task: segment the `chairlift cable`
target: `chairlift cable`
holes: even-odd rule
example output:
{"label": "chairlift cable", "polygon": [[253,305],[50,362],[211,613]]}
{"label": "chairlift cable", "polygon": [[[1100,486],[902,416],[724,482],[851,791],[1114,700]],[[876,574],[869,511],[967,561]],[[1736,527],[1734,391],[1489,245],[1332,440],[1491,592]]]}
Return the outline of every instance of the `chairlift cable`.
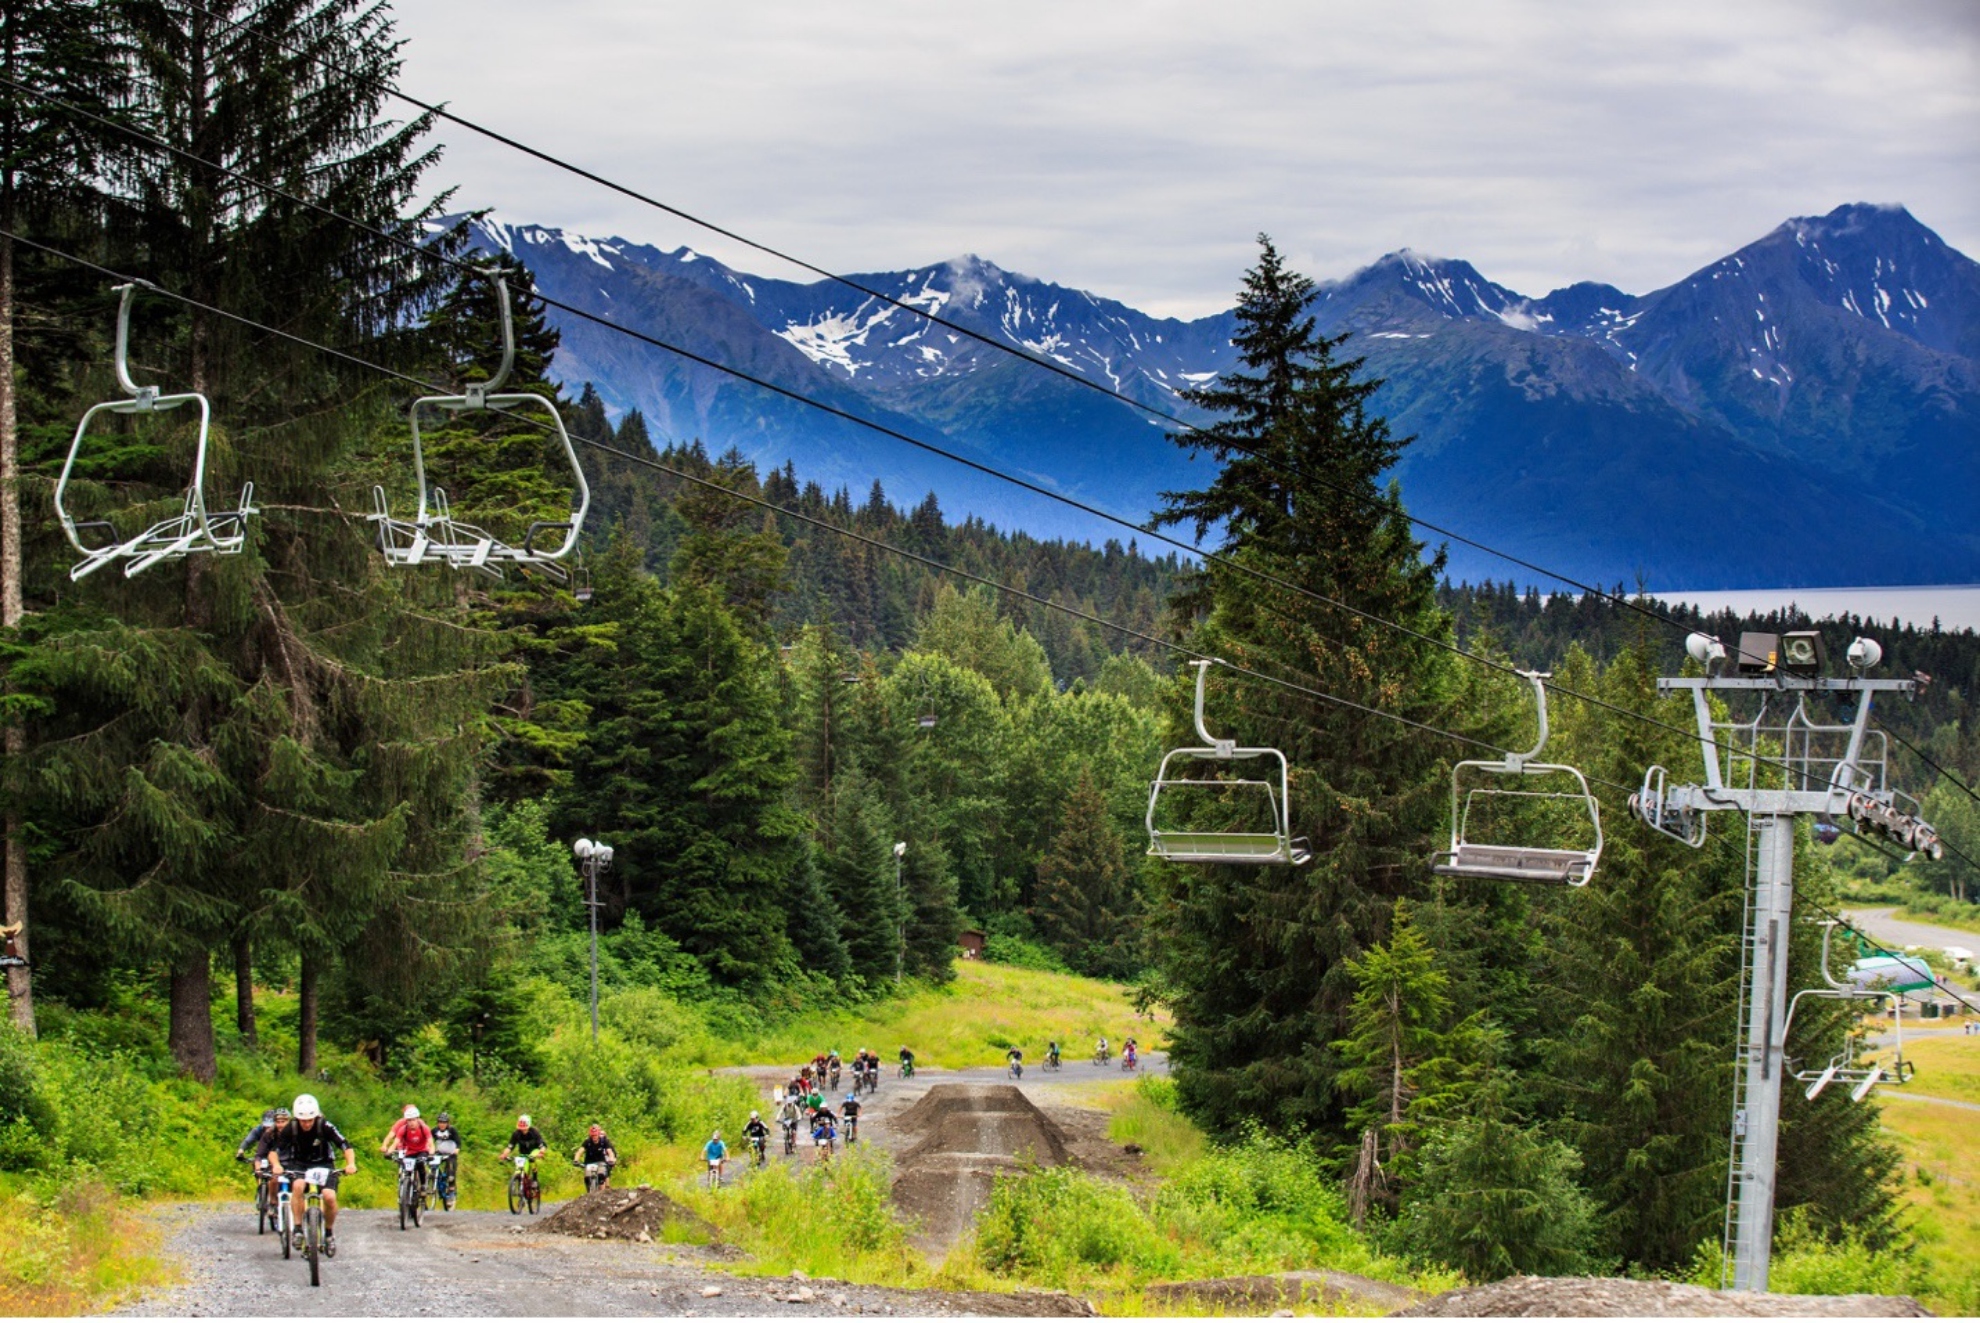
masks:
{"label": "chairlift cable", "polygon": [[1896,731],[1885,728],[1886,732],[1921,761],[1937,772],[1948,782],[1976,803],[1980,803],[1980,794],[1949,770],[1939,764]]}
{"label": "chairlift cable", "polygon": [[[961,568],[758,497],[754,497],[709,479],[675,468],[651,456],[641,456],[583,435],[572,439],[600,452],[646,467],[921,564],[929,568],[1086,621],[1194,660],[1211,661],[1230,672],[1314,699],[1399,723],[1415,730],[1500,754],[1511,752],[1487,742],[1201,653],[1183,645]],[[431,382],[266,324],[158,286],[157,294],[422,389],[436,389]],[[127,279],[111,268],[0,228],[0,236],[116,279]],[[550,433],[549,424],[501,409],[490,410],[509,419]]]}
{"label": "chairlift cable", "polygon": [[[414,96],[385,81],[381,90],[417,109],[621,195],[847,287],[1023,361],[1045,369],[1150,416],[1175,424],[1187,433],[1208,435],[1207,430],[1163,409],[1138,401],[1099,381],[875,290],[855,281],[695,215],[614,180]],[[1634,601],[1501,550],[1402,510],[1401,515],[1414,525],[1688,633],[1691,627]],[[1264,456],[1249,448],[1218,437],[1217,442],[1335,493],[1372,505],[1388,505],[1382,497],[1321,478]],[[191,0],[187,6],[211,18],[222,18]],[[578,311],[561,304],[552,304],[572,313]]]}
{"label": "chairlift cable", "polygon": [[[1879,954],[1896,959],[1903,959],[1901,953],[1892,950],[1880,941],[1853,924],[1844,916],[1823,903],[1808,896],[1797,887],[1794,892],[1800,899],[1856,937]],[[1966,999],[1957,988],[1951,985],[1935,972],[1933,978],[1936,987],[1973,1014],[1980,1015],[1980,1005]]]}
{"label": "chairlift cable", "polygon": [[[958,464],[1204,559],[1208,562],[1338,609],[1517,679],[1523,674],[1517,667],[1468,650],[1455,643],[1418,630],[1155,529],[961,455],[845,409],[818,400],[537,291],[531,293],[537,301],[597,325]],[[329,207],[201,157],[188,150],[60,100],[0,73],[0,81],[252,186],[466,274],[486,275],[483,269],[402,236],[387,232]],[[1555,693],[1689,737],[1692,732],[1549,681],[1547,687]],[[1666,623],[1689,629],[1665,617]]]}

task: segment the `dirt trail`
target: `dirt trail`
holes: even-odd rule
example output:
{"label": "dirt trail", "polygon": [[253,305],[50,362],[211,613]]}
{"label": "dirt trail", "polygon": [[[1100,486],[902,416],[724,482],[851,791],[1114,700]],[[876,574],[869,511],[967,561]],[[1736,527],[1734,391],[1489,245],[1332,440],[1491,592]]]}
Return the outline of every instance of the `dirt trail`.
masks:
{"label": "dirt trail", "polygon": [[1859,1295],[1833,1296],[1780,1295],[1715,1290],[1680,1283],[1604,1278],[1555,1278],[1517,1277],[1481,1286],[1460,1288],[1400,1312],[1397,1317],[1507,1317],[1511,1318],[1670,1317],[1929,1317],[1931,1313],[1911,1297]]}
{"label": "dirt trail", "polygon": [[947,1249],[987,1205],[995,1176],[1027,1165],[1056,1166],[1067,1161],[1068,1145],[1065,1133],[1018,1088],[1010,1084],[947,1083],[933,1086],[920,1100],[894,1118],[897,1152],[893,1195],[896,1206],[919,1224],[915,1242],[933,1257]]}

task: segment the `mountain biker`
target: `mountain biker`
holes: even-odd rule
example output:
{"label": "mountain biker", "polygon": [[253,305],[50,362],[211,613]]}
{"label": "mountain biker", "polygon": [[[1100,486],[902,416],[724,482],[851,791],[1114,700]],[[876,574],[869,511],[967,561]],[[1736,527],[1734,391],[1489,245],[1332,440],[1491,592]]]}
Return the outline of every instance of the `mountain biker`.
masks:
{"label": "mountain biker", "polygon": [[1134,1037],[1129,1037],[1124,1041],[1122,1060],[1125,1068],[1133,1069],[1138,1061],[1138,1046]]}
{"label": "mountain biker", "polygon": [[745,1127],[745,1134],[750,1145],[755,1152],[760,1163],[764,1160],[767,1150],[769,1129],[762,1119],[758,1111],[752,1110],[749,1121]]}
{"label": "mountain biker", "polygon": [[264,1111],[259,1121],[252,1126],[238,1146],[234,1156],[236,1161],[247,1161],[247,1150],[258,1145],[264,1133],[276,1125],[279,1116],[286,1117],[286,1109],[271,1108]]}
{"label": "mountain biker", "polygon": [[573,1159],[579,1166],[602,1163],[606,1166],[605,1180],[601,1182],[601,1188],[608,1184],[611,1170],[619,1160],[614,1147],[601,1125],[594,1123],[588,1127],[587,1136],[574,1152]]}
{"label": "mountain biker", "polygon": [[842,1070],[842,1060],[835,1047],[827,1054],[826,1069],[829,1077],[830,1087],[837,1088]]}
{"label": "mountain biker", "polygon": [[500,1153],[499,1160],[506,1161],[513,1152],[528,1159],[533,1167],[538,1155],[549,1148],[540,1132],[534,1127],[530,1115],[524,1114],[518,1116],[515,1128],[510,1137],[510,1142]]}
{"label": "mountain biker", "polygon": [[1097,1043],[1095,1056],[1102,1062],[1109,1058],[1110,1052],[1108,1040],[1102,1035]]}
{"label": "mountain biker", "polygon": [[808,1093],[804,1101],[805,1109],[808,1115],[814,1114],[823,1108],[825,1101],[820,1086],[814,1084],[812,1091]]}
{"label": "mountain biker", "polygon": [[903,1077],[912,1077],[914,1070],[915,1054],[904,1044],[899,1051],[900,1071]]}
{"label": "mountain biker", "polygon": [[455,1128],[450,1113],[443,1112],[438,1115],[432,1128],[434,1151],[446,1174],[448,1187],[449,1208],[457,1190],[458,1172],[458,1156],[462,1143],[461,1136]]}
{"label": "mountain biker", "polygon": [[[331,1168],[322,1189],[325,1228],[324,1255],[335,1257],[334,1229],[337,1218],[337,1188],[341,1175],[357,1173],[355,1149],[322,1113],[316,1097],[303,1093],[294,1100],[292,1124],[263,1134],[257,1156],[269,1158],[271,1172],[278,1177],[286,1171],[301,1174],[313,1168]],[[300,1238],[305,1199],[303,1181],[295,1181],[291,1189],[292,1216]],[[341,1152],[345,1161],[341,1170],[334,1168],[334,1154]]]}
{"label": "mountain biker", "polygon": [[721,1133],[718,1129],[713,1132],[711,1139],[704,1148],[704,1158],[707,1163],[716,1166],[718,1173],[718,1178],[725,1175],[727,1152],[726,1144],[721,1140]]}
{"label": "mountain biker", "polygon": [[[426,1158],[431,1156],[433,1149],[432,1130],[422,1119],[418,1108],[410,1102],[403,1106],[401,1119],[392,1126],[380,1148],[381,1156]],[[421,1162],[415,1169],[415,1177],[423,1189],[427,1176],[427,1163]]]}
{"label": "mountain biker", "polygon": [[841,1107],[840,1114],[845,1124],[846,1140],[848,1145],[857,1142],[858,1118],[862,1109],[856,1091],[848,1093]]}
{"label": "mountain biker", "polygon": [[830,1109],[821,1105],[814,1112],[811,1118],[814,1147],[820,1162],[829,1161],[831,1151],[837,1132],[837,1118]]}
{"label": "mountain biker", "polygon": [[802,1111],[796,1098],[787,1097],[778,1112],[779,1124],[787,1131],[787,1138],[793,1137],[803,1119]]}
{"label": "mountain biker", "polygon": [[1013,1046],[1007,1052],[1007,1070],[1013,1077],[1021,1077],[1023,1070],[1023,1053],[1021,1047]]}
{"label": "mountain biker", "polygon": [[1061,1054],[1059,1044],[1054,1040],[1048,1044],[1048,1049],[1045,1060],[1047,1065],[1056,1068],[1061,1064]]}

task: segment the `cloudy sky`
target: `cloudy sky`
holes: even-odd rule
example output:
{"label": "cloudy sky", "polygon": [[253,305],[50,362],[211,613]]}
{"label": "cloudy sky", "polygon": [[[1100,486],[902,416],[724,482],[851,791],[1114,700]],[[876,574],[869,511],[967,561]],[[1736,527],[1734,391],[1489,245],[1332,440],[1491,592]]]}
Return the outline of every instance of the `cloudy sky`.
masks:
{"label": "cloudy sky", "polygon": [[[1678,0],[1580,5],[1483,0],[1340,3],[1318,0],[995,0],[966,6],[937,0],[746,0],[728,5],[619,0],[398,0],[407,90],[750,236],[840,271],[900,269],[972,251],[1013,270],[1093,290],[1160,314],[1196,315],[1227,307],[1257,231],[1270,231],[1302,270],[1333,279],[1396,247],[1470,259],[1488,276],[1530,294],[1589,278],[1639,292],[1669,283],[1794,216],[1852,201],[1901,202],[1955,246],[1980,256],[1980,4],[1969,0]],[[773,261],[449,127],[444,174],[467,206],[494,206],[503,217],[698,249],[762,274],[798,276]]]}

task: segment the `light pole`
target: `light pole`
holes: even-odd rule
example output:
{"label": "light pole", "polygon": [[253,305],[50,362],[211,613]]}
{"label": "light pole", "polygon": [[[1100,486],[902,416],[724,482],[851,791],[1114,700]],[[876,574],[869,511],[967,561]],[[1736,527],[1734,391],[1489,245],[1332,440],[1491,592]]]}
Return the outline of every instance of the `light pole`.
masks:
{"label": "light pole", "polygon": [[610,866],[613,856],[613,847],[581,837],[573,846],[573,851],[584,870],[587,880],[587,906],[590,916],[591,1035],[595,1045],[598,1035],[598,978],[597,945],[598,936],[597,913],[599,904],[596,893],[598,872]]}
{"label": "light pole", "polygon": [[897,985],[902,979],[904,970],[906,907],[902,873],[904,856],[907,851],[907,842],[901,841],[893,844],[893,851],[896,861],[897,923],[897,955],[896,978]]}

